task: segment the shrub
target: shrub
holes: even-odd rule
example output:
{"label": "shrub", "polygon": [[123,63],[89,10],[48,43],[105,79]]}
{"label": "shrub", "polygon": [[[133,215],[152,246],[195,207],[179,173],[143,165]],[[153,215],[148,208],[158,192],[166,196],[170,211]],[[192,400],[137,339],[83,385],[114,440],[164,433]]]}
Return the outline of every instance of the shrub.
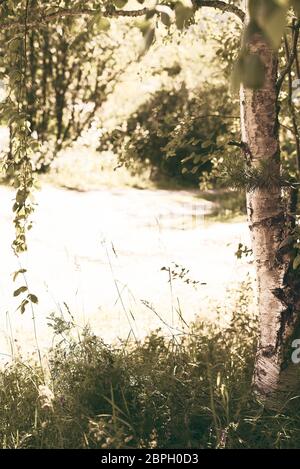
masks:
{"label": "shrub", "polygon": [[221,85],[217,88],[210,85],[202,85],[202,88],[191,93],[183,82],[179,88],[175,86],[171,89],[162,88],[156,92],[131,115],[124,124],[110,132],[104,133],[101,139],[99,150],[112,150],[119,155],[120,162],[130,169],[133,173],[138,172],[141,168],[150,167],[152,172],[152,179],[157,182],[166,178],[186,185],[197,186],[203,175],[206,179],[214,165],[211,159],[218,158],[227,150],[227,143],[233,138],[235,118],[232,114],[236,106],[226,98],[226,87]]}

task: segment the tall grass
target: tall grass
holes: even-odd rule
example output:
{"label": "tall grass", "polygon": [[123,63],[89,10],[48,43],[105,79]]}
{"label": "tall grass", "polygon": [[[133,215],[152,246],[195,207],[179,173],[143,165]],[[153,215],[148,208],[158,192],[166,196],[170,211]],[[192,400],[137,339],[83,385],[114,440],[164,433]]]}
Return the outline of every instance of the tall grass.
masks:
{"label": "tall grass", "polygon": [[0,447],[5,448],[237,448],[295,448],[300,446],[299,402],[296,398],[285,404],[281,411],[267,411],[251,394],[251,380],[256,346],[257,328],[257,319],[248,313],[248,291],[241,291],[230,322],[227,326],[196,321],[187,334],[165,338],[160,330],[152,334],[143,341],[112,346],[106,345],[86,327],[80,334],[73,330],[73,323],[52,317],[56,342],[49,354],[46,379],[38,362],[24,363],[20,360],[10,363],[0,371]]}

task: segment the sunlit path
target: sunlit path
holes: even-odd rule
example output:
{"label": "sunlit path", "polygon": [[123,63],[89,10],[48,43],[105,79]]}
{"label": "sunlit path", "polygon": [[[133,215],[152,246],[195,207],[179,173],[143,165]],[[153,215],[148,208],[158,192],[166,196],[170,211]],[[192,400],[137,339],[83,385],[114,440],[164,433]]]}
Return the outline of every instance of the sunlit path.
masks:
{"label": "sunlit path", "polygon": [[[127,337],[131,329],[137,337],[141,337],[152,329],[163,326],[168,331],[162,320],[171,326],[179,326],[178,305],[186,322],[199,314],[204,317],[213,315],[213,308],[207,306],[210,301],[224,303],[225,291],[244,279],[250,267],[245,261],[238,261],[234,254],[239,242],[248,243],[248,231],[245,223],[210,223],[205,216],[210,210],[211,203],[196,198],[193,192],[127,189],[111,190],[105,189],[83,193],[45,186],[37,196],[38,202],[33,229],[30,234],[28,253],[20,259],[21,265],[28,270],[26,277],[30,290],[39,297],[39,305],[34,307],[40,345],[47,346],[51,343],[52,332],[47,326],[47,317],[52,312],[68,316],[64,303],[68,305],[78,324],[91,323],[93,330],[109,341]],[[17,259],[13,258],[10,246],[13,235],[10,210],[13,192],[7,188],[1,187],[1,225],[0,238],[1,254],[0,281],[1,309],[1,352],[8,352],[8,341],[17,339],[20,345],[28,349],[34,348],[32,313],[29,307],[23,316],[16,309],[20,302],[20,298],[12,300],[12,291],[24,283],[21,276],[14,285],[10,274],[19,268]],[[182,279],[176,277],[182,267],[191,271]],[[173,279],[170,286],[168,270],[160,270],[164,267],[173,270]]]}

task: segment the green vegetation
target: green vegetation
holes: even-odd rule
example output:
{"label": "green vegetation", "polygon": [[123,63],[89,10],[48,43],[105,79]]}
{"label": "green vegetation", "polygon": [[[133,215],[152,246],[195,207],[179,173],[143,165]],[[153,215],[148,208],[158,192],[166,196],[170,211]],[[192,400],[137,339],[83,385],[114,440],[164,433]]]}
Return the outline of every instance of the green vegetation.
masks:
{"label": "green vegetation", "polygon": [[251,383],[257,336],[257,319],[248,312],[250,290],[244,285],[237,298],[230,323],[224,326],[196,321],[185,334],[177,334],[170,338],[165,338],[160,330],[152,334],[142,342],[112,346],[106,345],[87,328],[78,334],[73,322],[52,316],[52,325],[55,333],[56,343],[49,355],[47,365],[43,370],[34,362],[23,362],[19,359],[0,370],[0,444],[2,448],[182,448],[296,448],[300,443],[300,430],[297,414],[299,410],[299,398],[292,399],[277,411],[267,411],[251,394]]}
{"label": "green vegetation", "polygon": [[[45,361],[18,357],[0,369],[0,448],[296,448],[300,446],[299,395],[283,396],[276,410],[266,409],[253,393],[252,384],[268,406],[270,396],[283,384],[297,389],[297,382],[280,382],[292,362],[288,360],[291,342],[299,330],[299,303],[300,232],[299,228],[300,132],[299,128],[300,60],[298,52],[300,33],[300,0],[229,1],[173,0],[0,0],[0,125],[9,133],[8,144],[1,146],[1,174],[6,182],[14,186],[13,219],[16,234],[11,246],[20,263],[27,248],[27,234],[33,226],[38,173],[48,173],[40,179],[69,189],[82,190],[129,185],[141,188],[200,188],[199,196],[215,203],[210,220],[225,220],[245,214],[245,191],[247,195],[252,245],[238,244],[237,257],[252,255],[257,268],[258,299],[259,321],[250,312],[249,304],[253,294],[244,284],[227,325],[221,316],[215,323],[197,321],[168,338],[161,330],[151,333],[144,341],[107,345],[87,327],[79,331],[72,319],[50,316],[54,334],[54,344]],[[25,283],[14,291],[14,297],[21,300],[20,314],[40,301]],[[106,238],[101,208],[91,204],[89,215],[101,225],[101,240]],[[197,239],[189,243],[178,235],[175,243],[188,243],[191,258],[197,248]],[[70,229],[86,233],[88,224],[76,214],[79,223]],[[215,275],[223,260],[219,254],[215,265],[209,261],[201,269],[213,267]],[[47,231],[61,235],[61,223],[48,225]],[[95,260],[88,249],[81,256],[89,266]],[[119,301],[121,291],[107,254]],[[165,247],[164,252],[180,250],[175,244]],[[127,235],[126,218],[119,233]],[[13,273],[14,278],[27,271],[27,267]],[[160,235],[163,228],[158,216],[156,225]],[[85,242],[92,250],[93,240],[87,236]],[[39,251],[42,271],[45,251]],[[146,215],[144,206],[133,215]],[[147,255],[151,258],[153,248],[149,242]],[[183,279],[188,270],[183,268],[178,276]],[[82,147],[90,153],[84,161]],[[132,237],[129,242],[139,244],[138,239]],[[168,282],[172,296],[172,275]]]}
{"label": "green vegetation", "polygon": [[238,218],[245,219],[246,213],[246,201],[245,194],[242,192],[230,190],[224,190],[219,189],[219,190],[208,191],[204,192],[200,192],[199,197],[214,203],[215,205],[211,212],[205,216],[212,221],[230,221],[232,220],[237,221]]}
{"label": "green vegetation", "polygon": [[[195,89],[191,93],[184,83],[179,82],[176,87],[158,90],[129,117],[126,123],[101,137],[99,150],[111,150],[119,156],[119,161],[135,173],[149,167],[151,171],[151,179],[158,183],[167,178],[184,186],[197,187],[203,179],[207,180],[212,170],[224,153],[228,153],[230,147],[226,147],[226,143],[236,138],[236,123],[239,119],[236,103],[220,98],[226,95],[227,89],[224,85],[212,86],[204,83],[200,89]],[[175,73],[180,73],[180,69]]]}

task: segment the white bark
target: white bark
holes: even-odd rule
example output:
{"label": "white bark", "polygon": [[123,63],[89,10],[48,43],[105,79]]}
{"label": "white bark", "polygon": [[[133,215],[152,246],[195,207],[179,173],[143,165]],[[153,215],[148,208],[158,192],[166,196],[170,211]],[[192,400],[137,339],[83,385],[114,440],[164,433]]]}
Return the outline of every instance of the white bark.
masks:
{"label": "white bark", "polygon": [[[257,272],[260,326],[259,348],[257,353],[254,378],[254,387],[261,397],[278,397],[278,393],[292,389],[295,384],[295,366],[291,361],[292,349],[289,342],[295,333],[298,322],[299,300],[290,267],[291,259],[288,253],[280,254],[280,245],[288,234],[288,219],[286,214],[282,196],[282,191],[279,184],[268,187],[261,187],[247,194],[247,201],[249,225],[252,236],[252,244]],[[277,104],[277,96],[276,85],[278,56],[259,33],[249,39],[247,46],[251,53],[258,54],[265,67],[265,80],[263,88],[256,90],[242,88],[240,97],[241,107],[242,136],[247,164],[254,167],[268,166],[273,175],[279,180],[280,172],[280,151],[278,133]]]}

